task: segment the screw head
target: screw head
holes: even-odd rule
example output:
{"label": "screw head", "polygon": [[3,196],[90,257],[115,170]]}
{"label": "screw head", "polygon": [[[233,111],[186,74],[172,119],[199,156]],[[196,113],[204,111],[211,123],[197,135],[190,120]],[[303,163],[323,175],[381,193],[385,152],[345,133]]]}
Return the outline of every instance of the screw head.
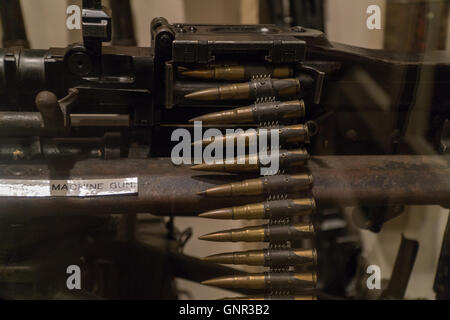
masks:
{"label": "screw head", "polygon": [[92,70],[93,66],[90,58],[86,53],[82,52],[74,52],[68,59],[68,66],[71,73],[82,76],[89,74]]}

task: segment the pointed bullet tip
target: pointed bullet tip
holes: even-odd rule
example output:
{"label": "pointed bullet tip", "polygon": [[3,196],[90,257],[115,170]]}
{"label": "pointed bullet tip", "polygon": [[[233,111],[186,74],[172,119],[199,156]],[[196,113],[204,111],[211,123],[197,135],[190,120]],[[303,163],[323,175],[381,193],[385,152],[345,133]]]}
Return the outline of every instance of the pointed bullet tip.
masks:
{"label": "pointed bullet tip", "polygon": [[226,253],[221,253],[207,256],[202,258],[203,261],[214,263],[223,264],[235,264],[234,255],[234,253],[232,252],[228,252]]}
{"label": "pointed bullet tip", "polygon": [[217,283],[217,278],[212,278],[214,279],[210,279],[202,281],[201,284],[206,285],[213,286],[217,286],[216,281]]}
{"label": "pointed bullet tip", "polygon": [[207,190],[203,190],[196,193],[198,194],[196,195],[205,196],[207,195]]}
{"label": "pointed bullet tip", "polygon": [[208,101],[216,100],[219,98],[217,93],[217,89],[211,88],[213,89],[206,89],[192,92],[185,95],[184,98],[187,99],[193,100]]}
{"label": "pointed bullet tip", "polygon": [[199,216],[204,218],[219,219],[233,219],[233,210],[230,208],[221,208],[223,209],[218,209],[205,212],[200,214]]}
{"label": "pointed bullet tip", "polygon": [[222,185],[213,187],[206,190],[204,191],[206,192],[208,196],[215,197],[219,197],[230,196],[232,195],[231,188],[230,184],[225,184],[227,185]]}
{"label": "pointed bullet tip", "polygon": [[193,70],[186,70],[181,73],[182,76],[189,77],[199,79],[210,79],[212,78],[211,71],[210,69],[197,69]]}
{"label": "pointed bullet tip", "polygon": [[206,97],[205,99],[205,93],[204,95],[203,91],[198,91],[190,93],[189,93],[184,96],[185,99],[196,100],[204,100],[208,98]]}
{"label": "pointed bullet tip", "polygon": [[206,262],[217,263],[216,258],[217,255],[209,255],[211,256],[202,257],[201,260]]}
{"label": "pointed bullet tip", "polygon": [[239,281],[236,281],[236,278],[233,276],[223,276],[225,277],[221,277],[209,279],[201,282],[202,284],[212,286],[223,288],[227,288],[240,287],[242,288],[242,286],[239,286]]}
{"label": "pointed bullet tip", "polygon": [[206,235],[202,235],[197,238],[200,240],[209,240],[210,236],[210,234],[204,234]]}
{"label": "pointed bullet tip", "polygon": [[230,238],[228,234],[223,232],[213,232],[215,233],[211,233],[200,236],[198,239],[201,240],[221,242],[230,241]]}

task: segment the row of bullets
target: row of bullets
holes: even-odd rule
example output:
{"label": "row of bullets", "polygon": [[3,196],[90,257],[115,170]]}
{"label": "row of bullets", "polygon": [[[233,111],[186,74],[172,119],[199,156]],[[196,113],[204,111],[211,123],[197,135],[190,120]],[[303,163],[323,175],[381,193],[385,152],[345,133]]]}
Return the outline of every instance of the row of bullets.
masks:
{"label": "row of bullets", "polygon": [[[310,223],[300,223],[299,218],[312,214],[316,206],[314,199],[310,197],[300,197],[299,193],[306,193],[312,188],[313,178],[308,172],[297,173],[307,163],[309,156],[305,148],[289,149],[284,147],[309,143],[317,128],[310,123],[304,124],[289,124],[306,116],[305,102],[298,99],[301,94],[300,81],[294,77],[294,69],[290,66],[252,65],[232,65],[215,65],[193,70],[183,68],[178,70],[182,77],[216,81],[252,81],[222,85],[186,94],[185,99],[200,101],[251,100],[258,101],[251,105],[204,115],[188,120],[192,123],[198,121],[207,124],[233,125],[238,124],[257,124],[259,128],[194,142],[202,147],[217,142],[244,141],[245,146],[256,144],[263,133],[262,129],[278,130],[278,143],[284,148],[277,148],[280,172],[284,173],[236,182],[218,186],[199,192],[199,195],[207,197],[228,197],[265,196],[267,200],[263,202],[217,209],[201,213],[200,217],[214,219],[244,220],[267,219],[269,223],[261,225],[221,231],[200,236],[202,240],[222,242],[258,242],[269,243],[269,247],[265,249],[215,254],[204,258],[208,262],[224,264],[260,266],[270,268],[268,272],[227,276],[206,280],[202,284],[231,289],[263,290],[265,294],[261,295],[227,299],[287,299],[310,300],[315,298],[313,291],[318,278],[315,272],[298,272],[299,266],[309,266],[317,264],[317,253],[315,249],[291,247],[294,242],[310,239],[314,236],[314,226]],[[235,157],[233,161],[215,163],[205,163],[193,166],[194,170],[237,173],[259,173],[264,164],[256,153]],[[271,136],[267,134],[266,139],[270,142]],[[288,101],[278,101],[274,99],[285,99]],[[270,100],[260,100],[269,96]]]}
{"label": "row of bullets", "polygon": [[[287,223],[270,223],[259,226],[253,226],[216,232],[200,236],[201,240],[224,242],[263,242],[270,243],[269,247],[265,249],[214,254],[203,259],[209,262],[225,264],[259,266],[268,267],[271,271],[259,274],[247,274],[221,277],[204,281],[203,284],[230,289],[240,289],[263,290],[269,293],[263,296],[246,297],[241,299],[314,299],[314,295],[310,293],[314,288],[318,277],[314,272],[300,273],[295,272],[291,268],[307,265],[317,265],[317,253],[315,249],[293,248],[286,245],[272,245],[277,244],[310,239],[314,236],[314,228],[312,223],[292,223],[293,218],[312,214],[316,206],[314,199],[307,198],[267,200],[263,202],[218,209],[202,213],[198,216],[205,218],[242,220],[259,219],[269,219],[269,221],[287,221]],[[225,197],[263,195],[269,196],[286,190],[290,193],[302,192],[311,188],[313,182],[310,174],[298,174],[294,175],[282,175],[268,176],[231,183],[211,188],[198,193],[208,197]]]}
{"label": "row of bullets", "polygon": [[[272,101],[256,103],[252,105],[208,114],[188,120],[192,123],[196,121],[200,121],[205,124],[234,124],[284,122],[304,117],[305,115],[305,105],[303,100],[294,100],[290,101]],[[263,167],[258,154],[251,154],[238,157],[231,161],[221,163],[205,164],[200,164],[193,167],[194,170],[209,171],[215,171],[235,173],[248,173],[257,172]],[[309,143],[311,138],[317,131],[316,125],[311,122],[307,124],[298,124],[286,126],[276,126],[268,127],[269,130],[278,130],[279,144],[283,146],[288,146],[294,144]],[[309,156],[305,149],[296,149],[292,150],[278,149],[279,157],[279,166],[281,170],[287,170],[298,167],[302,167],[308,160]],[[204,139],[193,143],[194,145],[199,144],[204,146],[216,141],[221,140],[222,142],[231,141],[235,144],[241,138],[246,147],[253,143],[257,143],[262,128],[261,127],[254,130],[229,134],[216,138]],[[267,142],[270,143],[271,139],[271,135],[267,135]]]}
{"label": "row of bullets", "polygon": [[[305,115],[305,105],[303,100],[295,100],[281,102],[277,101],[273,101],[258,103],[249,106],[207,114],[190,120],[190,122],[201,121],[206,124],[231,124],[283,122],[304,117]],[[278,130],[278,143],[283,147],[300,144],[309,143],[311,138],[317,131],[317,127],[312,121],[307,124],[281,125],[266,127],[268,128],[261,127],[254,130],[247,130],[212,138],[196,141],[192,144],[197,145],[205,146],[211,143],[220,141],[224,145],[229,141],[236,145],[239,141],[243,141],[245,146],[257,145],[262,129],[273,130]],[[217,171],[235,173],[248,173],[257,172],[264,166],[261,161],[257,153],[236,157],[233,161],[229,161],[221,163],[200,164],[193,167],[194,170],[209,171]],[[299,167],[303,167],[310,157],[304,148],[299,149],[283,149],[277,150],[279,157],[279,169],[288,171]],[[265,132],[267,144],[271,144],[271,134]],[[268,152],[269,157],[272,152]]]}

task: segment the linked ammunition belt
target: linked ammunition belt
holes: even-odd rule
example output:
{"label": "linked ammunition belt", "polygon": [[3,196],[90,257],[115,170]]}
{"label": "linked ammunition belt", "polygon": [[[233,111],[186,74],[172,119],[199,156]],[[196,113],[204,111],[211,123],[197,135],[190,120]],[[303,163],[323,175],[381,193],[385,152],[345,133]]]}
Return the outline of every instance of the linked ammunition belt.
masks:
{"label": "linked ammunition belt", "polygon": [[[267,127],[278,130],[280,144],[284,149],[279,149],[279,171],[275,174],[214,187],[198,193],[206,197],[240,197],[262,195],[266,197],[266,201],[208,211],[200,213],[200,217],[214,219],[254,220],[267,219],[268,224],[216,232],[200,236],[201,240],[227,242],[263,242],[269,244],[266,249],[222,253],[205,257],[206,261],[223,264],[261,266],[269,269],[263,273],[250,273],[243,275],[232,275],[206,280],[202,284],[231,289],[246,289],[259,291],[259,295],[224,299],[315,299],[314,291],[317,281],[315,269],[317,262],[317,251],[311,246],[315,231],[310,216],[315,210],[316,204],[309,192],[313,183],[313,178],[304,168],[309,156],[305,148],[289,149],[292,145],[307,144],[312,133],[308,124],[280,125],[305,117],[305,106],[303,100],[295,100],[299,95],[300,83],[294,83],[290,90],[282,90],[284,94],[255,94],[250,96],[256,100],[255,105],[204,115],[191,120],[212,124],[255,123],[258,127],[255,131],[242,134],[247,146],[256,141],[261,127]],[[191,99],[234,100],[233,90],[237,92],[248,92],[242,89],[247,86],[259,89],[284,83],[288,88],[290,79],[271,80],[271,73],[263,75],[254,75],[251,82],[230,85],[191,93],[186,98]],[[234,162],[215,164],[202,164],[194,166],[195,170],[219,172],[244,173],[258,172],[263,166],[257,154],[245,155],[244,164],[236,158]],[[218,75],[222,77],[232,71],[217,67],[209,70],[183,71],[184,76],[211,78]],[[238,140],[240,133],[221,138],[223,143],[228,139]],[[195,142],[205,146],[217,140],[211,139]],[[275,97],[285,97],[291,101],[275,101]],[[286,72],[286,76],[291,76],[291,72]],[[272,67],[267,70],[278,70]]]}

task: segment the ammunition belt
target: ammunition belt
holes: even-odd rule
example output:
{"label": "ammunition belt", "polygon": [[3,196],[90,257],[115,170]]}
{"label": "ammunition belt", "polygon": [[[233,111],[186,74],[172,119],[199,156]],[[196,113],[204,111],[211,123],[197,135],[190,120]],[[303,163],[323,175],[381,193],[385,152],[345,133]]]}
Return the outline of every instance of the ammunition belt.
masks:
{"label": "ammunition belt", "polygon": [[[280,150],[280,169],[277,174],[211,188],[200,193],[207,197],[223,197],[265,195],[266,202],[248,204],[248,205],[219,209],[200,214],[201,217],[217,219],[258,219],[266,219],[269,223],[264,225],[223,231],[202,236],[200,239],[212,241],[223,241],[268,242],[268,248],[261,250],[255,250],[217,254],[205,258],[205,260],[217,263],[262,266],[269,269],[263,273],[234,275],[206,280],[203,284],[232,289],[249,289],[261,291],[261,295],[225,299],[315,299],[314,292],[318,277],[314,269],[317,262],[317,252],[311,246],[314,230],[310,216],[315,210],[315,202],[310,192],[312,185],[312,177],[303,171],[308,157],[306,150],[300,151]],[[251,96],[256,100],[254,110],[266,107],[275,98],[256,99],[260,96],[267,96],[272,82],[267,78],[255,76],[251,82],[257,92],[264,90],[264,94]],[[267,125],[269,119],[273,125],[278,123],[277,112],[270,119],[269,114],[261,113],[259,127]],[[245,170],[222,168],[210,167],[211,171],[246,172]],[[295,168],[294,172],[284,173],[287,168]],[[304,139],[303,143],[308,143],[310,139]],[[205,170],[205,166],[197,169]],[[266,86],[262,85],[266,79]],[[208,115],[204,118],[212,118]],[[303,196],[299,197],[300,192]]]}

